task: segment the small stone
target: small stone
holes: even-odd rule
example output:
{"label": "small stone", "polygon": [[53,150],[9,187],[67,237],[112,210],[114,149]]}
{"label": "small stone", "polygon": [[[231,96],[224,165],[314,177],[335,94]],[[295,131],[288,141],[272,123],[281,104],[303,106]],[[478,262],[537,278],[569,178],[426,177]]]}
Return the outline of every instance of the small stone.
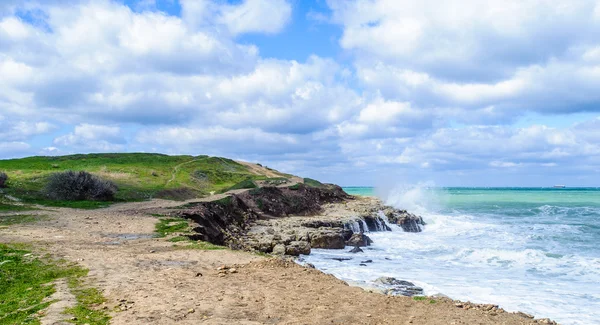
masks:
{"label": "small stone", "polygon": [[77,319],[77,317],[71,317],[70,320],[72,321],[76,321]]}
{"label": "small stone", "polygon": [[231,268],[230,270],[229,268],[229,273],[237,273],[238,272],[237,269],[233,268]]}
{"label": "small stone", "polygon": [[367,314],[366,317],[372,317],[372,315],[371,314]]}
{"label": "small stone", "polygon": [[195,312],[195,309],[192,308],[188,310],[188,314],[189,312],[190,314]]}
{"label": "small stone", "polygon": [[153,250],[148,251],[151,253],[155,253],[157,251]]}
{"label": "small stone", "polygon": [[202,273],[198,272],[197,272],[195,276],[197,277],[201,277],[204,275]]}

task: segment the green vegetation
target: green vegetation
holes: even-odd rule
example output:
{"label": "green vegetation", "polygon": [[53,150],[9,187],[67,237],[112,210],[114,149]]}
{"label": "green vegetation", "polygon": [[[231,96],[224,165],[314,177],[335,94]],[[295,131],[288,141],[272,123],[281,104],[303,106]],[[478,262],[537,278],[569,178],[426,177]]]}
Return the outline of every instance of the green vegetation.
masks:
{"label": "green vegetation", "polygon": [[169,242],[187,244],[185,245],[179,245],[173,246],[177,249],[188,249],[211,250],[219,250],[226,249],[226,247],[212,244],[207,242],[191,240],[189,236],[194,234],[191,229],[186,219],[171,217],[166,217],[162,216],[159,220],[155,227],[156,228],[157,236],[163,238],[172,235],[177,235],[168,239]]}
{"label": "green vegetation", "polygon": [[155,226],[158,237],[166,237],[166,236],[174,233],[189,232],[189,225],[187,220],[180,218],[172,218],[163,218],[159,219],[159,221]]}
{"label": "green vegetation", "polygon": [[223,191],[225,192],[230,190],[245,189],[249,189],[256,188],[258,187],[254,181],[250,179],[246,179],[230,187]]}
{"label": "green vegetation", "polygon": [[68,282],[70,288],[77,300],[77,305],[64,311],[65,314],[71,315],[75,318],[69,321],[70,322],[76,324],[104,325],[109,324],[110,317],[108,316],[106,312],[96,309],[105,302],[105,300],[100,291],[95,288],[84,288],[80,278],[70,278]]}
{"label": "green vegetation", "polygon": [[430,304],[434,304],[438,302],[434,299],[429,298],[431,297],[421,296],[413,296],[413,300],[418,301],[427,301],[427,299]]}
{"label": "green vegetation", "polygon": [[7,216],[0,216],[0,226],[7,226],[11,225],[36,222],[42,220],[47,220],[48,218],[47,216],[33,215],[9,215]]}
{"label": "green vegetation", "polygon": [[15,212],[22,211],[35,210],[35,209],[29,206],[25,205],[21,205],[13,204],[6,202],[2,201],[1,197],[0,200],[0,212]]}
{"label": "green vegetation", "polygon": [[308,186],[315,187],[322,187],[325,185],[320,182],[316,180],[309,178],[304,178],[304,184]]}
{"label": "green vegetation", "polygon": [[190,244],[181,246],[179,245],[175,247],[178,249],[188,249],[207,250],[222,250],[227,249],[227,247],[216,245],[208,242],[198,241],[192,241],[188,239],[189,243]]}
{"label": "green vegetation", "polygon": [[[60,279],[67,279],[78,300],[78,304],[75,308],[65,311],[68,313],[75,312],[79,314],[72,313],[79,319],[84,319],[86,324],[95,325],[107,324],[109,317],[103,312],[93,309],[102,298],[99,292],[94,289],[86,289],[82,287],[81,278],[87,275],[87,271],[77,266],[61,261],[53,261],[46,257],[42,258],[34,256],[22,245],[9,245],[0,244],[0,303],[0,325],[17,324],[39,324],[42,311],[53,302],[43,300],[49,297],[56,291],[52,283]],[[85,314],[79,311],[87,310]]]}
{"label": "green vegetation", "polygon": [[[264,180],[268,178],[264,175],[256,175],[245,166],[230,159],[205,156],[171,156],[159,154],[132,153],[130,154],[95,154],[54,157],[32,157],[20,159],[0,160],[0,169],[7,174],[8,178],[4,192],[20,199],[26,203],[53,206],[83,208],[95,208],[104,207],[112,202],[83,201],[51,200],[44,192],[51,174],[70,170],[75,171],[86,171],[102,179],[111,181],[116,184],[119,190],[115,195],[115,202],[137,201],[160,197],[170,199],[186,199],[192,196],[198,197],[205,196],[212,192],[221,192],[247,180]],[[282,178],[290,175],[280,174]]]}

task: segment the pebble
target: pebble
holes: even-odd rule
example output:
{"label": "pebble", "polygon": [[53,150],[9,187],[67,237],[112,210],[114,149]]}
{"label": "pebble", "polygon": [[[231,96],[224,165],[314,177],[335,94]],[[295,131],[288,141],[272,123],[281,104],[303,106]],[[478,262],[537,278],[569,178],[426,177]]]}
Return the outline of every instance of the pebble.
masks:
{"label": "pebble", "polygon": [[190,314],[195,312],[195,309],[192,308],[188,310],[188,314],[189,312]]}

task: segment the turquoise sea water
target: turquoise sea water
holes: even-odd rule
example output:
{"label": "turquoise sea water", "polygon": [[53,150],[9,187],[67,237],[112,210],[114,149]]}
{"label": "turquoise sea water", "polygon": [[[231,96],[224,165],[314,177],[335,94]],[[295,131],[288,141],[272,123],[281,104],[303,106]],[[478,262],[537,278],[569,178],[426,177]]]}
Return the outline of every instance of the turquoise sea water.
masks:
{"label": "turquoise sea water", "polygon": [[[509,311],[525,311],[540,317],[549,317],[563,324],[599,324],[600,314],[600,188],[563,189],[543,188],[433,188],[408,186],[385,192],[370,188],[344,188],[350,194],[379,196],[389,204],[421,215],[428,224],[422,233],[405,233],[395,226],[392,232],[369,233],[375,244],[359,256],[350,254],[345,250],[316,250],[306,259],[321,269],[346,280],[368,283],[383,275],[411,281],[425,288],[427,294],[442,293],[456,299],[499,304]],[[354,257],[351,261],[340,262],[329,259],[337,256]],[[359,265],[361,259],[372,259],[373,263],[365,267]]]}

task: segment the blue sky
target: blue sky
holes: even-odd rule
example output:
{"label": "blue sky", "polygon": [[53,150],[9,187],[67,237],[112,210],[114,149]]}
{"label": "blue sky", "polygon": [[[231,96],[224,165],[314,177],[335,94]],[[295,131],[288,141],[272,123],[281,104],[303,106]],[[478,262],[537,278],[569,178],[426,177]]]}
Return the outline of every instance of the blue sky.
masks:
{"label": "blue sky", "polygon": [[197,0],[57,1],[4,0],[0,7],[0,158],[94,152],[159,152],[171,154],[209,154],[259,162],[280,170],[345,185],[435,184],[442,186],[549,186],[560,183],[575,186],[600,186],[600,8],[598,1],[468,0],[433,1],[373,0],[247,0],[225,1]]}

